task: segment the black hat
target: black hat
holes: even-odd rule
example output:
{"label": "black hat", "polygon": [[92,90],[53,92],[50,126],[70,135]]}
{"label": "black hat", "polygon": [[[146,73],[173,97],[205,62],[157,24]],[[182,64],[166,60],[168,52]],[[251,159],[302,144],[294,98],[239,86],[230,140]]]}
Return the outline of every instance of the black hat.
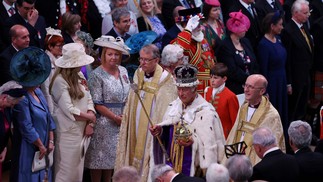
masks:
{"label": "black hat", "polygon": [[197,75],[198,69],[192,65],[188,64],[184,64],[186,65],[183,65],[176,67],[174,71],[176,78],[176,86],[181,87],[191,87],[199,84],[199,82],[197,78]]}
{"label": "black hat", "polygon": [[183,9],[178,11],[179,15],[179,16],[175,18],[175,22],[187,22],[190,18],[191,17],[195,16],[196,15],[197,15],[201,18],[199,19],[203,19],[204,17],[201,13],[201,8],[191,8],[189,9]]}
{"label": "black hat", "polygon": [[19,98],[25,95],[26,94],[26,90],[22,88],[23,87],[16,82],[14,81],[9,81],[5,83],[0,87],[0,94],[6,94],[14,98]]}

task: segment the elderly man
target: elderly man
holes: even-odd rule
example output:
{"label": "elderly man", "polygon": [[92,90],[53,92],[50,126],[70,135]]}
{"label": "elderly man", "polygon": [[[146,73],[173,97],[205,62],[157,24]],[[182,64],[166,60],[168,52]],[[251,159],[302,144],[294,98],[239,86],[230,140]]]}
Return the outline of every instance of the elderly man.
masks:
{"label": "elderly man", "polygon": [[0,55],[0,85],[1,85],[8,81],[13,80],[10,73],[10,65],[12,57],[20,50],[25,48],[29,46],[30,41],[29,34],[28,30],[23,26],[21,25],[15,25],[13,26],[12,26],[9,32],[10,33],[11,41],[11,45],[6,48]]}
{"label": "elderly man", "polygon": [[200,178],[196,177],[192,177],[186,176],[180,173],[175,172],[173,168],[166,164],[158,164],[160,165],[156,165],[153,170],[151,176],[152,182],[204,182],[204,180]]}
{"label": "elderly man", "polygon": [[253,132],[253,146],[258,157],[262,159],[259,163],[254,166],[253,171],[253,175],[249,181],[259,180],[263,180],[272,182],[289,181],[298,181],[299,177],[299,168],[297,163],[294,157],[290,155],[283,153],[277,146],[275,135],[271,131],[268,127],[260,127]]}
{"label": "elderly man", "polygon": [[0,179],[2,179],[2,164],[5,159],[7,151],[7,145],[10,134],[10,127],[11,123],[9,118],[10,116],[10,110],[6,110],[6,108],[11,108],[21,100],[26,92],[22,87],[22,86],[17,83],[14,81],[10,81],[3,84],[0,88]]}
{"label": "elderly man", "polygon": [[252,131],[258,128],[258,127],[265,126],[271,129],[278,141],[278,146],[285,152],[285,143],[282,124],[279,114],[275,108],[272,105],[267,97],[263,96],[266,92],[267,82],[266,78],[262,75],[258,74],[253,74],[248,77],[245,83],[244,88],[245,98],[245,102],[239,109],[236,121],[227,139],[227,144],[237,144],[244,141],[247,145],[245,153],[250,159],[251,163],[254,165],[260,161],[260,158],[257,156],[255,151],[252,147]]}
{"label": "elderly man", "polygon": [[285,28],[282,32],[282,41],[287,51],[287,56],[286,69],[288,85],[287,89],[290,96],[288,99],[289,105],[288,109],[289,113],[289,120],[292,121],[297,120],[301,120],[305,119],[306,113],[306,109],[308,102],[310,93],[312,72],[313,56],[314,46],[313,41],[308,29],[307,24],[308,19],[310,15],[309,1],[303,0],[296,0],[293,4],[291,10],[292,15],[292,19],[287,23]]}
{"label": "elderly man", "polygon": [[221,164],[214,163],[210,165],[207,170],[206,177],[207,182],[228,182],[230,181],[230,177],[228,169],[223,165]]}
{"label": "elderly man", "polygon": [[[215,163],[222,159],[224,152],[224,145],[225,141],[222,127],[220,119],[213,106],[204,99],[201,95],[197,94],[197,86],[199,82],[197,79],[197,68],[191,65],[185,65],[177,67],[174,71],[176,78],[176,84],[178,92],[178,98],[174,101],[170,103],[164,117],[162,122],[157,125],[150,128],[151,133],[155,136],[160,135],[164,125],[164,133],[163,139],[168,134],[169,139],[164,141],[169,141],[168,148],[170,158],[169,165],[173,166],[176,172],[180,172],[188,176],[194,176],[205,175],[206,169],[213,163]],[[187,137],[181,135],[185,129]],[[190,137],[189,133],[192,134]]]}
{"label": "elderly man", "polygon": [[137,168],[135,168],[131,166],[124,166],[114,173],[112,182],[140,182],[140,178],[141,178],[136,169]]}
{"label": "elderly man", "polygon": [[300,172],[300,181],[304,181],[319,182],[323,181],[323,177],[322,173],[323,169],[323,154],[312,151],[309,147],[311,142],[312,136],[312,130],[310,125],[306,122],[298,120],[291,123],[288,129],[289,142],[293,151],[294,151],[296,160],[299,166]]}
{"label": "elderly man", "polygon": [[176,99],[176,87],[174,86],[173,79],[170,73],[162,69],[158,64],[160,58],[160,54],[158,49],[153,43],[145,46],[141,49],[139,54],[140,68],[134,73],[134,83],[136,84],[136,88],[129,93],[128,99],[122,120],[120,132],[120,137],[117,151],[116,170],[123,166],[128,165],[134,166],[142,177],[142,181],[147,181],[149,169],[153,167],[149,163],[154,164],[154,160],[150,156],[150,152],[152,140],[152,136],[147,133],[149,125],[149,116],[154,125],[161,121],[169,103]]}
{"label": "elderly man", "polygon": [[248,157],[244,155],[237,154],[232,156],[226,161],[225,167],[226,166],[229,172],[231,181],[234,182],[247,182],[252,175],[253,171],[252,169],[252,165],[249,158]]}

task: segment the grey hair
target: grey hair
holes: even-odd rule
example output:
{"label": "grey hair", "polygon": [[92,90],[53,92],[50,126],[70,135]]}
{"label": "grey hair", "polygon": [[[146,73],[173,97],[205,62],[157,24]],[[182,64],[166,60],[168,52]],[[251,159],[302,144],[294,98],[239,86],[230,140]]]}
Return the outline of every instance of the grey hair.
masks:
{"label": "grey hair", "polygon": [[162,52],[161,60],[161,64],[165,66],[171,66],[169,65],[178,62],[180,58],[181,58],[185,55],[183,53],[184,51],[182,47],[176,44],[170,44],[166,46],[165,46]]}
{"label": "grey hair", "polygon": [[265,147],[275,144],[276,144],[276,138],[275,136],[269,128],[265,127],[260,127],[255,130],[254,130],[252,134],[253,136],[253,144],[257,144],[262,146]]}
{"label": "grey hair", "polygon": [[160,58],[160,53],[159,49],[156,45],[152,44],[146,44],[148,45],[144,45],[141,49],[141,51],[143,51],[148,54],[152,55],[153,58]]}
{"label": "grey hair", "polygon": [[153,182],[157,182],[157,178],[164,175],[168,172],[173,170],[173,168],[166,164],[161,164],[154,166],[154,167],[151,174],[151,178]]}
{"label": "grey hair", "polygon": [[81,31],[77,31],[76,34],[78,38],[84,42],[87,47],[92,48],[93,48],[94,45],[93,40],[93,39],[90,33],[88,33]]}
{"label": "grey hair", "polygon": [[2,93],[10,90],[13,89],[23,88],[22,86],[15,81],[9,81],[5,83],[0,87],[0,94],[2,94]]}
{"label": "grey hair", "polygon": [[119,7],[121,8],[117,8],[113,10],[111,15],[113,23],[115,21],[119,23],[121,18],[121,17],[126,16],[130,16],[130,14],[129,10],[125,7]]}
{"label": "grey hair", "polygon": [[113,178],[113,182],[140,182],[141,180],[140,176],[135,168],[131,166],[125,166],[123,167],[114,173]]}
{"label": "grey hair", "polygon": [[309,5],[309,2],[305,0],[296,0],[293,4],[291,8],[291,13],[294,14],[296,12],[301,11],[302,7],[303,4],[308,5]]}
{"label": "grey hair", "polygon": [[206,181],[209,182],[229,182],[230,178],[229,172],[227,168],[223,165],[222,164],[212,163],[208,168],[206,174]]}
{"label": "grey hair", "polygon": [[310,125],[306,122],[299,120],[295,121],[293,121],[290,125],[288,129],[288,132],[289,138],[298,149],[309,146],[312,138],[312,130]]}
{"label": "grey hair", "polygon": [[231,179],[236,182],[241,182],[248,181],[248,179],[252,176],[253,170],[253,168],[249,158],[248,157],[244,155],[237,154],[233,156],[232,156],[227,160],[225,165],[227,168],[229,172],[230,176]]}

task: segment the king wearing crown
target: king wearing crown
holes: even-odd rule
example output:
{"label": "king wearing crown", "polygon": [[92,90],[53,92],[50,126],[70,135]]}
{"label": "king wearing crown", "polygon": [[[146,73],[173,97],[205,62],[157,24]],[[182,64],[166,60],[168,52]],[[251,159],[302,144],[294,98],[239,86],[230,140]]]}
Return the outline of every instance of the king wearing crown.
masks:
{"label": "king wearing crown", "polygon": [[[224,145],[225,141],[222,126],[218,115],[211,104],[204,100],[202,96],[197,93],[197,86],[199,82],[197,78],[197,68],[191,65],[183,65],[178,67],[174,70],[176,78],[176,83],[178,94],[178,98],[174,101],[170,103],[165,114],[162,122],[149,128],[152,135],[159,136],[169,142],[166,146],[168,146],[168,153],[171,159],[166,163],[174,168],[176,172],[191,176],[203,176],[204,173],[197,174],[200,172],[205,172],[211,163],[216,163],[222,159],[224,152]],[[160,158],[159,154],[162,153],[154,149],[154,158]]]}

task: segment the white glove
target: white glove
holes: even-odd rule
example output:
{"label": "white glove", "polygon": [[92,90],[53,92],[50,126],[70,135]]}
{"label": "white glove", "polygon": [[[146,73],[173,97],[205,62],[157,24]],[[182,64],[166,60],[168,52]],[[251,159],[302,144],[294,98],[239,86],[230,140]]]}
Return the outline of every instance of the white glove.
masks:
{"label": "white glove", "polygon": [[196,16],[191,17],[188,21],[186,26],[185,29],[191,32],[193,32],[191,31],[198,27],[200,18],[198,15],[194,15]]}

